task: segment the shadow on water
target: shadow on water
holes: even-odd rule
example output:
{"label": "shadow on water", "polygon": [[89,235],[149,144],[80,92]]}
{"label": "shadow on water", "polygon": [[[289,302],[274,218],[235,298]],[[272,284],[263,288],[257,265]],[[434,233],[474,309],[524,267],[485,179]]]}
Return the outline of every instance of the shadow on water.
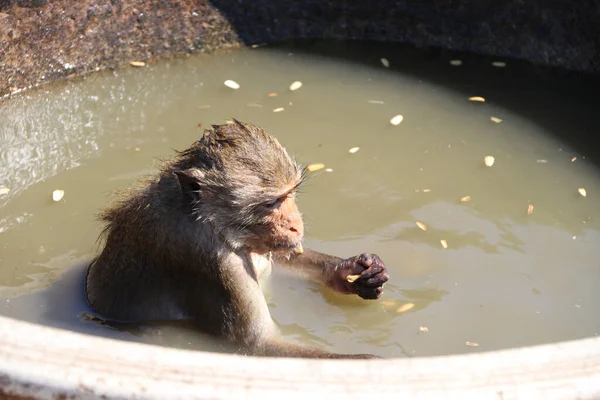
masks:
{"label": "shadow on water", "polygon": [[[303,39],[288,41],[275,47],[370,65],[380,65],[380,57],[390,60],[390,69],[441,85],[469,96],[482,96],[490,99],[491,103],[506,108],[543,127],[551,134],[596,162],[600,162],[600,148],[599,143],[600,121],[595,117],[599,100],[600,76],[574,72],[534,65],[528,62],[503,59],[509,63],[508,68],[494,68],[490,64],[499,58],[435,48],[419,48],[407,44],[369,41],[360,43],[344,41]],[[334,10],[325,2],[304,2],[295,9],[277,10],[288,5],[271,3],[269,8],[253,7],[249,1],[211,0],[212,4],[225,15],[242,41],[247,44],[256,44],[265,41],[276,42],[291,36],[318,37],[319,33],[310,31],[311,15],[316,15],[326,25],[330,20],[330,37],[348,36],[351,31],[350,24],[360,22],[361,5],[343,4]],[[449,6],[442,21],[438,7],[429,7],[425,4],[407,4],[400,2],[389,4],[386,17],[376,14],[361,23],[365,24],[365,38],[369,39],[369,32],[374,32],[377,38],[386,37],[386,26],[383,22],[419,27],[435,34],[453,24],[460,29],[459,37],[471,37],[475,43],[490,35],[489,26],[497,23],[492,17],[483,15],[476,21],[468,21]],[[459,68],[449,68],[448,61],[460,58],[464,64]],[[576,112],[560,112],[560,110],[576,110]],[[495,40],[492,34],[488,40]]]}
{"label": "shadow on water", "polygon": [[[491,63],[499,58],[451,51],[437,48],[418,48],[409,45],[372,42],[356,42],[325,40],[298,40],[271,46],[284,51],[292,51],[297,54],[317,55],[370,66],[380,66],[382,57],[387,58],[390,64],[389,70],[416,77],[421,80],[447,88],[466,97],[481,96],[489,103],[506,109],[542,127],[550,135],[600,164],[600,120],[596,117],[600,98],[600,76],[533,65],[529,62],[502,59],[508,63],[504,68],[493,67]],[[464,63],[459,67],[450,67],[449,61],[459,59]]]}

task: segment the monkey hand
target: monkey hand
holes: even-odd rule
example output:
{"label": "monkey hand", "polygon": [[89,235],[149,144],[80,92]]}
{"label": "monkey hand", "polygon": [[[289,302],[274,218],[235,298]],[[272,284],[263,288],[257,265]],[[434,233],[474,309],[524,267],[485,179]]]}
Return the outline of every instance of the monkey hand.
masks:
{"label": "monkey hand", "polygon": [[364,299],[376,299],[380,297],[383,292],[383,285],[388,281],[389,276],[382,260],[376,254],[363,253],[363,254],[343,260],[337,264],[329,281],[331,287],[338,292],[348,294],[356,294]]}

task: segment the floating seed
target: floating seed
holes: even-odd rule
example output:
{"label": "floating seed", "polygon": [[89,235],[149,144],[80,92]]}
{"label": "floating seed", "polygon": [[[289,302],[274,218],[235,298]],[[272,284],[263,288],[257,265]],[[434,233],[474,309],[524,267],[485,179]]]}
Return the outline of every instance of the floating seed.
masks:
{"label": "floating seed", "polygon": [[381,301],[381,304],[385,307],[392,307],[396,306],[396,302],[392,301]]}
{"label": "floating seed", "polygon": [[587,195],[586,189],[584,188],[579,188],[578,191],[581,195],[581,196],[586,197]]}
{"label": "floating seed", "polygon": [[494,61],[493,63],[492,61],[492,66],[501,68],[506,66],[506,63],[501,61]]}
{"label": "floating seed", "polygon": [[391,117],[390,123],[393,125],[399,125],[403,120],[403,116],[401,115],[397,115],[392,118]]}
{"label": "floating seed", "polygon": [[389,68],[390,64],[389,60],[388,60],[385,58],[381,58],[380,60],[381,62],[384,67]]}
{"label": "floating seed", "polygon": [[448,248],[448,245],[446,240],[443,239],[440,241],[443,248],[446,249]]}
{"label": "floating seed", "polygon": [[419,326],[419,331],[422,332],[427,332],[429,331],[428,327],[421,326],[420,328]]}
{"label": "floating seed", "polygon": [[[141,148],[137,147],[133,149],[135,150],[134,151],[138,152],[141,151]],[[200,126],[202,125],[200,124],[199,124]]]}
{"label": "floating seed", "polygon": [[321,169],[325,167],[325,165],[321,163],[313,163],[315,164],[310,164],[306,167],[309,172],[313,172]]}
{"label": "floating seed", "polygon": [[413,303],[407,303],[403,305],[396,310],[397,313],[402,313],[407,311],[413,308],[414,308],[415,304]]}
{"label": "floating seed", "polygon": [[534,206],[531,204],[528,205],[527,214],[530,215],[531,215],[534,209]]}
{"label": "floating seed", "polygon": [[284,108],[282,107],[280,107],[275,109],[274,108],[273,112],[280,112],[284,111]]}
{"label": "floating seed", "polygon": [[226,80],[224,83],[224,85],[232,89],[234,89],[236,90],[240,88],[240,85],[236,82],[232,80]]}
{"label": "floating seed", "polygon": [[385,104],[384,101],[376,100],[368,100],[369,103],[374,104]]}
{"label": "floating seed", "polygon": [[503,120],[499,118],[493,116],[489,118],[491,119],[491,121],[495,123],[501,123]]}
{"label": "floating seed", "polygon": [[492,167],[495,161],[495,158],[492,156],[486,156],[484,159],[485,165],[488,167]]}
{"label": "floating seed", "polygon": [[134,67],[142,67],[146,65],[145,62],[137,61],[134,61],[130,62],[130,65]]}
{"label": "floating seed", "polygon": [[57,202],[61,200],[63,197],[65,193],[63,190],[54,190],[52,194],[53,201]]}
{"label": "floating seed", "polygon": [[356,281],[360,276],[360,274],[356,274],[352,275],[348,275],[346,279],[348,282],[352,283]]}
{"label": "floating seed", "polygon": [[450,60],[450,62],[449,62],[451,66],[461,66],[463,64],[462,60],[455,59],[457,60]]}
{"label": "floating seed", "polygon": [[328,168],[324,170],[327,172],[333,172],[333,169],[332,168]]}
{"label": "floating seed", "polygon": [[460,201],[462,202],[466,202],[470,201],[471,197],[470,199],[470,196],[465,196],[461,198]]}
{"label": "floating seed", "polygon": [[478,343],[474,342],[467,341],[465,344],[466,346],[473,347],[478,347],[479,345]]}
{"label": "floating seed", "polygon": [[360,148],[358,147],[354,147],[350,149],[349,148],[349,153],[353,154],[357,152],[357,150],[358,152]]}
{"label": "floating seed", "polygon": [[416,221],[416,225],[421,229],[424,231],[428,230],[427,229],[426,225],[422,222],[420,221]]}
{"label": "floating seed", "polygon": [[302,87],[303,83],[299,81],[295,81],[290,85],[289,89],[292,91],[294,91],[300,89]]}
{"label": "floating seed", "polygon": [[571,160],[571,162],[572,162],[576,161],[577,157],[573,157]]}
{"label": "floating seed", "polygon": [[263,106],[261,104],[255,103],[248,103],[247,106],[250,107],[262,108]]}
{"label": "floating seed", "polygon": [[469,101],[478,102],[485,102],[485,99],[482,97],[478,96],[474,96],[469,98]]}
{"label": "floating seed", "polygon": [[431,191],[431,189],[423,189],[422,192],[427,193]]}
{"label": "floating seed", "polygon": [[6,187],[0,187],[0,195],[4,195],[10,192],[10,189]]}
{"label": "floating seed", "polygon": [[270,97],[274,97],[278,96],[278,94],[274,92],[272,93],[268,93],[268,95],[266,96]]}

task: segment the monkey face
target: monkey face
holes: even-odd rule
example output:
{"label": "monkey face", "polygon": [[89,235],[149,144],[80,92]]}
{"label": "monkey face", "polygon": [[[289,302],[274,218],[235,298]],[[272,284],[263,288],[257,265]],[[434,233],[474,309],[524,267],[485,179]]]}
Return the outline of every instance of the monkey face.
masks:
{"label": "monkey face", "polygon": [[252,234],[248,241],[248,247],[259,249],[266,251],[289,251],[299,246],[303,238],[304,232],[304,227],[302,217],[297,207],[294,193],[289,193],[281,197],[260,204],[256,212],[260,214],[257,224],[249,228]]}

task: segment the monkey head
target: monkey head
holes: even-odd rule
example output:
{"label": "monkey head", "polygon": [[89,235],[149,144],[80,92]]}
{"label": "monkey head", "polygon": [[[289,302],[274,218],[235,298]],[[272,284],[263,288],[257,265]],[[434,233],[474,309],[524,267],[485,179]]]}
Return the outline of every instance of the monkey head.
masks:
{"label": "monkey head", "polygon": [[176,175],[180,184],[184,207],[199,222],[210,223],[234,250],[245,246],[255,252],[264,253],[271,251],[290,251],[300,245],[304,231],[302,218],[296,204],[296,191],[305,179],[305,172],[288,154],[284,147],[273,137],[259,127],[235,120],[226,125],[213,125],[212,129],[206,130],[201,138],[188,149],[179,153],[175,161],[169,165],[170,172]]}

